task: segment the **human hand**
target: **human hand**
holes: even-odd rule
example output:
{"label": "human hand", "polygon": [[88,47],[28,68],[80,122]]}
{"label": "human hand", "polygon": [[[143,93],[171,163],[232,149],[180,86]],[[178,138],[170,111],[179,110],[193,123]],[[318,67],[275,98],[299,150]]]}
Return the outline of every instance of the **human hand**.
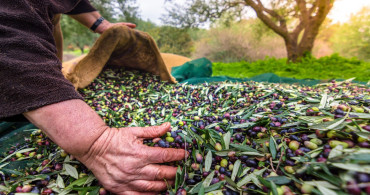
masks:
{"label": "human hand", "polygon": [[106,189],[115,194],[156,194],[168,188],[165,179],[170,185],[174,183],[177,168],[164,165],[160,165],[157,163],[164,163],[174,161],[178,161],[184,159],[186,154],[185,150],[168,148],[150,147],[143,144],[143,140],[159,137],[170,130],[170,123],[165,123],[160,126],[141,128],[143,127],[133,127],[117,129],[109,128],[100,136],[90,148],[89,152],[82,156],[76,157],[91,170],[104,187]]}
{"label": "human hand", "polygon": [[102,34],[104,32],[108,29],[114,26],[126,26],[133,29],[134,28],[136,28],[136,24],[123,22],[115,23],[110,23],[109,21],[105,20],[98,26],[98,28],[94,31],[97,33]]}

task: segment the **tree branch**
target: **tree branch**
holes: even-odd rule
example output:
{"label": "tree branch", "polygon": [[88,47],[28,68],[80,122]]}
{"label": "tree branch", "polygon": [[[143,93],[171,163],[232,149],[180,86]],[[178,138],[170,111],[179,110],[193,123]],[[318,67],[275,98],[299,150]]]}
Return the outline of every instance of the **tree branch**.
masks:
{"label": "tree branch", "polygon": [[[259,0],[256,0],[260,3],[258,4],[256,3],[252,0],[244,0],[245,5],[247,5],[253,8],[255,11],[259,19],[260,19],[269,27],[275,32],[285,38],[289,37],[288,36],[288,31],[286,26],[285,21],[282,21],[280,16],[275,12],[272,10],[266,9]],[[280,22],[280,26],[276,25],[271,18],[267,16],[264,12],[268,13],[269,14],[273,17],[274,17]],[[279,19],[280,17],[280,21]]]}
{"label": "tree branch", "polygon": [[308,20],[309,18],[309,17],[306,5],[306,1],[304,0],[295,0],[298,8],[301,13],[302,18],[301,21],[302,22],[304,22]]}

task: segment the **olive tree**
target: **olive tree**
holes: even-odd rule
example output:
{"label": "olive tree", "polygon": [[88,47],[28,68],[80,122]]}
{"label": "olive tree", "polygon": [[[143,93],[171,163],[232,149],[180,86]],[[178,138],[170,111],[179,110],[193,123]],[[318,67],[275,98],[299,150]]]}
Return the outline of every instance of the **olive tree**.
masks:
{"label": "olive tree", "polygon": [[[136,4],[136,0],[90,0],[91,4],[98,10],[103,17],[112,22],[122,21],[136,23],[139,17],[138,8]],[[64,15],[61,20],[62,32],[63,30],[64,41],[66,45],[72,45],[78,47],[81,51],[81,53],[84,53],[84,48],[87,44],[89,46],[93,44],[98,35],[95,34],[88,29],[72,19]]]}
{"label": "olive tree", "polygon": [[285,44],[289,61],[298,61],[307,54],[310,54],[313,48],[315,39],[319,32],[320,27],[334,4],[334,0],[247,0],[190,0],[185,6],[181,6],[172,1],[173,6],[168,10],[167,15],[161,19],[166,23],[174,25],[180,25],[183,27],[194,27],[206,22],[213,22],[220,18],[225,18],[233,19],[242,18],[245,13],[249,9],[253,9],[260,20],[267,26],[284,39]]}

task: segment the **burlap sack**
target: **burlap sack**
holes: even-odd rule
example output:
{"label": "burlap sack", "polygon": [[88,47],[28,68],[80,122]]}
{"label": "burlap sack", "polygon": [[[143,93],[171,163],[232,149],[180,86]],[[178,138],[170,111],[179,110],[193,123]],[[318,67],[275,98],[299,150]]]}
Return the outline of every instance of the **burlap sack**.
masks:
{"label": "burlap sack", "polygon": [[[146,71],[160,76],[161,80],[169,81],[175,84],[176,80],[171,75],[159,50],[155,42],[149,34],[124,26],[114,26],[103,33],[98,39],[88,54],[77,59],[72,62],[63,63],[63,67],[62,71],[65,77],[77,88],[83,88],[90,84],[100,73],[105,65],[122,66]],[[166,61],[172,65],[169,67],[183,64],[191,59],[171,54],[163,54],[167,56]],[[179,61],[175,59],[179,57]]]}

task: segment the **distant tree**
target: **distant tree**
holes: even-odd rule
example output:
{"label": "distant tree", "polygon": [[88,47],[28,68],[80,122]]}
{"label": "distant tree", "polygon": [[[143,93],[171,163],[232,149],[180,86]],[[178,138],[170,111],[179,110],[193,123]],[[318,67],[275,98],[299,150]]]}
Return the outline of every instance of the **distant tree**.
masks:
{"label": "distant tree", "polygon": [[63,48],[66,48],[66,46],[71,46],[79,48],[82,55],[85,51],[84,50],[85,46],[89,46],[92,45],[98,36],[98,35],[92,32],[84,26],[79,23],[71,18],[67,16],[63,15],[61,19],[62,32],[63,32],[64,39],[64,43],[65,47]]}
{"label": "distant tree", "polygon": [[185,27],[190,27],[197,26],[202,23],[208,22],[212,22],[226,15],[230,19],[236,19],[242,17],[247,8],[252,8],[255,12],[258,18],[267,26],[284,39],[285,44],[289,61],[298,61],[307,54],[310,54],[313,48],[315,39],[318,34],[321,25],[324,21],[327,15],[333,6],[334,0],[268,0],[264,1],[260,0],[230,0],[226,1],[222,0],[191,0],[185,7],[174,3],[175,6],[168,10],[168,14],[162,18],[165,23]]}
{"label": "distant tree", "polygon": [[[122,21],[135,23],[139,20],[140,14],[139,16],[138,8],[136,4],[136,0],[89,0],[92,4],[100,13],[103,17],[112,22]],[[83,26],[69,17],[64,15],[61,20],[61,24],[64,38],[65,45],[71,45],[77,47],[81,50],[81,53],[84,53],[84,47],[92,45],[98,36],[98,35],[92,32],[87,28]]]}
{"label": "distant tree", "polygon": [[157,44],[160,49],[161,52],[168,53],[172,53],[186,56],[190,56],[191,55],[193,43],[191,38],[189,34],[186,29],[182,29],[170,26],[161,26],[159,29],[159,39],[157,40]]}
{"label": "distant tree", "polygon": [[156,42],[161,52],[179,54],[179,55],[190,56],[192,51],[193,43],[188,29],[183,29],[171,26],[159,26],[149,20],[145,21],[143,20],[138,20],[136,29],[142,31],[146,32],[151,35]]}
{"label": "distant tree", "polygon": [[336,30],[330,38],[330,41],[335,52],[337,52],[346,57],[352,57],[356,56],[360,59],[368,61],[370,60],[370,7],[365,7],[360,11],[352,16],[348,22],[341,24],[335,24]]}

